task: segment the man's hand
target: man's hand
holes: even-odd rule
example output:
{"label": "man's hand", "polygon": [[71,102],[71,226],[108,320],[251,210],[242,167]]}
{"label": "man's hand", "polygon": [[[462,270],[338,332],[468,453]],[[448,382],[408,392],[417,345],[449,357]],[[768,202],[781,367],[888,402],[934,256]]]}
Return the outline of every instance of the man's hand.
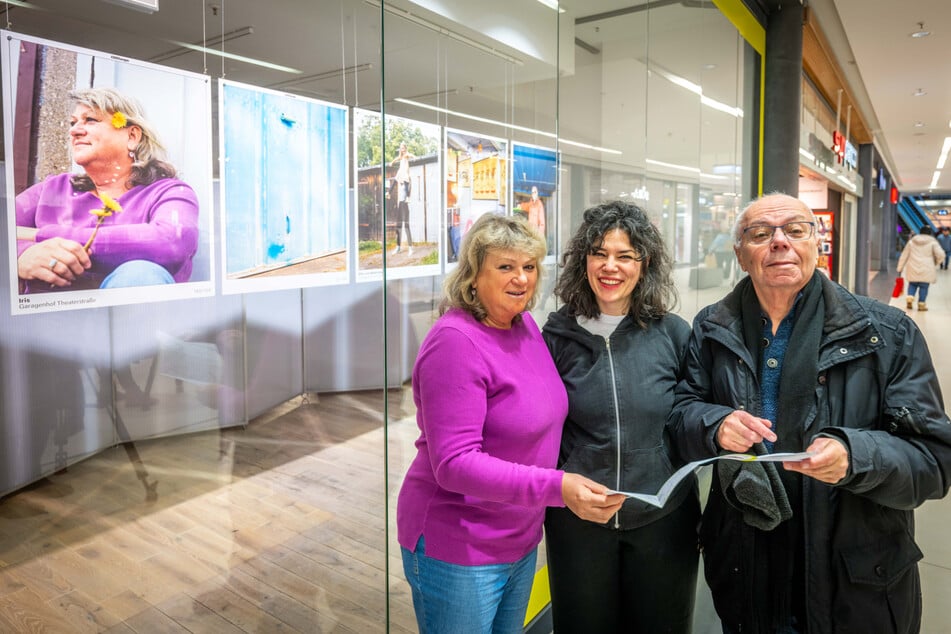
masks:
{"label": "man's hand", "polygon": [[756,443],[766,440],[770,442],[775,442],[777,438],[776,434],[772,431],[772,424],[769,420],[757,417],[744,410],[734,410],[731,414],[727,415],[718,429],[716,435],[717,444],[724,450],[740,453],[745,453]]}
{"label": "man's hand", "polygon": [[841,480],[847,475],[850,461],[848,451],[845,445],[836,439],[828,437],[817,437],[805,451],[816,453],[813,457],[797,462],[787,462],[783,463],[785,470],[794,471],[826,483],[835,484]]}

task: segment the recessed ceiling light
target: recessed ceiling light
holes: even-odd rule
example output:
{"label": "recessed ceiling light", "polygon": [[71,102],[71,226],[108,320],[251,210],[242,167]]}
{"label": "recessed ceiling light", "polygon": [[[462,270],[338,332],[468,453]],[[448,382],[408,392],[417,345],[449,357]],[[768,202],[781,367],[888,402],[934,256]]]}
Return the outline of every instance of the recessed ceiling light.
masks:
{"label": "recessed ceiling light", "polygon": [[920,97],[926,95],[927,93],[924,89],[920,88],[918,88],[913,94],[913,96],[918,97]]}
{"label": "recessed ceiling light", "polygon": [[926,37],[930,35],[930,31],[924,30],[923,22],[918,22],[919,29],[911,33],[910,37],[918,39],[918,38],[922,38]]}
{"label": "recessed ceiling light", "polygon": [[921,128],[925,126],[924,122],[918,121],[914,124],[914,127],[919,128]]}
{"label": "recessed ceiling light", "polygon": [[550,8],[559,12],[564,14],[565,10],[559,7],[559,0],[537,0],[541,3]]}

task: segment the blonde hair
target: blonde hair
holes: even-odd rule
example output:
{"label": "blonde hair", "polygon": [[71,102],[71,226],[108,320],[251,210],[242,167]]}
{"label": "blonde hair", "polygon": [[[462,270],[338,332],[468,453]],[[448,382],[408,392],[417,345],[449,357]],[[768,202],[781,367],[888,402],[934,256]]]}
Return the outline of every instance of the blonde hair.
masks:
{"label": "blonde hair", "polygon": [[440,315],[452,308],[459,308],[473,315],[480,322],[487,316],[487,311],[475,292],[473,286],[489,251],[510,250],[533,257],[537,262],[538,279],[526,309],[530,310],[534,305],[542,274],[541,262],[547,253],[547,246],[544,238],[520,216],[502,216],[488,213],[481,216],[472,226],[464,238],[460,250],[458,266],[446,277],[443,285],[444,297],[440,304]]}
{"label": "blonde hair", "polygon": [[[146,185],[164,178],[173,178],[177,175],[174,166],[167,162],[165,150],[148,120],[140,103],[134,98],[124,95],[113,88],[89,88],[70,92],[71,103],[85,106],[110,115],[120,112],[126,117],[126,127],[135,126],[141,130],[140,138],[134,152],[132,172],[128,186]],[[72,179],[74,186],[81,191],[95,188],[90,178],[84,175],[77,175]]]}

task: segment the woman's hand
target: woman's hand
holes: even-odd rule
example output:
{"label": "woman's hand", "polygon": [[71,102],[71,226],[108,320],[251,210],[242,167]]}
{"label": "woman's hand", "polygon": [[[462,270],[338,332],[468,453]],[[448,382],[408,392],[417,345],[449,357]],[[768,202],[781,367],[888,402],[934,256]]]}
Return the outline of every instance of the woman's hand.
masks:
{"label": "woman's hand", "polygon": [[578,474],[570,473],[565,473],[562,482],[562,495],[566,506],[580,518],[599,523],[606,523],[614,514],[619,511],[626,498],[620,494],[607,495],[607,487]]}
{"label": "woman's hand", "polygon": [[24,280],[35,280],[59,287],[69,286],[79,276],[92,265],[89,255],[78,242],[62,238],[53,238],[35,244],[27,248],[17,259],[18,277]]}

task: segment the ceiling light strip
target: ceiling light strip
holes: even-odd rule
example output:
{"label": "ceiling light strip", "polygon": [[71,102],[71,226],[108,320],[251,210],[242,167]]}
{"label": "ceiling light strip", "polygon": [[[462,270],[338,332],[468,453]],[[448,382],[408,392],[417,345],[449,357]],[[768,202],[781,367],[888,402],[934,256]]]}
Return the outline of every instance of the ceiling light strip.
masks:
{"label": "ceiling light strip", "polygon": [[456,111],[403,98],[396,98],[394,101],[433,111],[481,122],[539,135],[555,139],[560,143],[611,154],[622,155],[621,151],[566,139],[553,133],[508,123]]}
{"label": "ceiling light strip", "polygon": [[272,88],[282,88],[312,82],[316,82],[336,78],[369,70],[373,68],[372,63],[362,63],[311,75],[303,76],[277,82],[269,85]]}
{"label": "ceiling light strip", "polygon": [[[253,33],[253,28],[249,25],[209,39],[200,43],[192,43],[193,47],[203,45],[209,47],[218,45]],[[189,53],[191,49],[179,47],[163,53],[150,57],[147,61],[158,63]]]}
{"label": "ceiling light strip", "polygon": [[172,41],[172,43],[184,48],[242,62],[288,73],[295,74],[303,74],[301,70],[267,62],[206,47],[180,42]]}
{"label": "ceiling light strip", "polygon": [[[523,61],[485,44],[437,24],[403,9],[394,6],[388,2],[382,5],[383,10],[391,15],[398,17],[435,32],[439,34],[516,65],[523,66]],[[377,0],[365,0],[367,4],[379,8],[382,4]]]}
{"label": "ceiling light strip", "polygon": [[647,158],[645,162],[652,165],[689,172],[705,178],[717,180],[728,180],[729,177],[716,174],[703,173],[698,167],[688,166],[659,161]]}
{"label": "ceiling light strip", "polygon": [[936,168],[938,170],[943,170],[949,154],[949,151],[951,151],[951,137],[946,137],[943,144],[942,148]]}

